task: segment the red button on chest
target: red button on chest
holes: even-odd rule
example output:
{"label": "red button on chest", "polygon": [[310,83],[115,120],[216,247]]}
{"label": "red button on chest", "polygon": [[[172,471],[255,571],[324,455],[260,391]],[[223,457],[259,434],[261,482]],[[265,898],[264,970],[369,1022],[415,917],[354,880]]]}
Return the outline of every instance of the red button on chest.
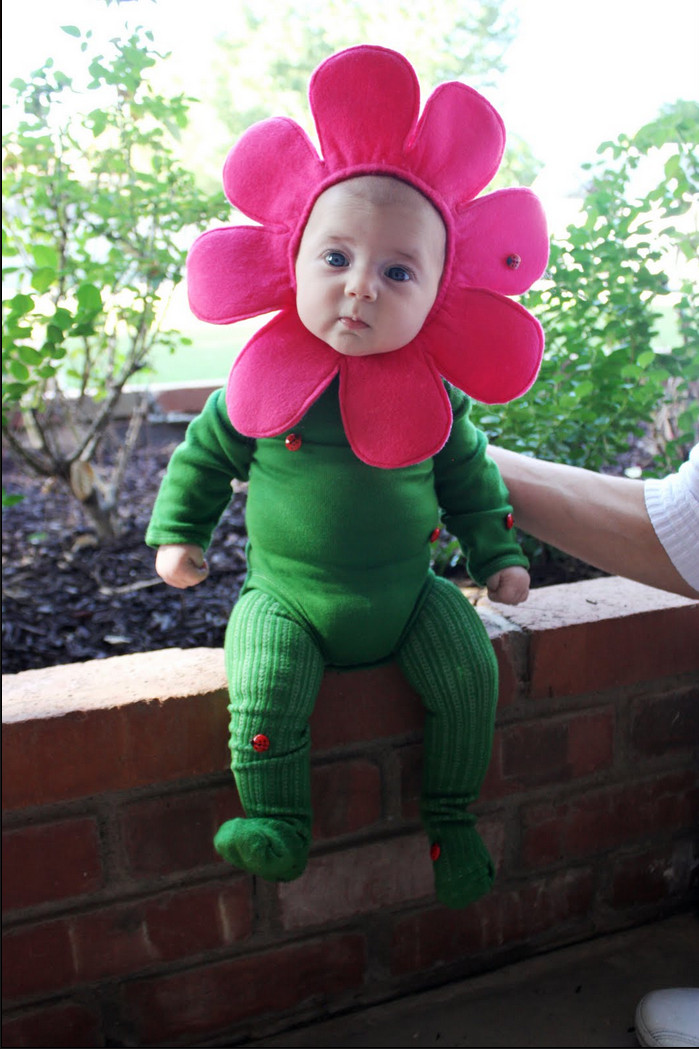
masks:
{"label": "red button on chest", "polygon": [[433,543],[439,538],[441,531],[440,527],[436,527],[432,532],[430,536],[430,542]]}
{"label": "red button on chest", "polygon": [[441,846],[437,843],[431,844],[430,853],[430,858],[434,863],[438,859],[441,853]]}
{"label": "red button on chest", "polygon": [[298,434],[292,433],[285,438],[285,444],[288,450],[292,451],[296,451],[300,449],[302,445],[302,438]]}
{"label": "red button on chest", "polygon": [[269,738],[263,734],[257,734],[251,741],[254,749],[259,752],[263,752],[269,749],[270,745]]}
{"label": "red button on chest", "polygon": [[513,529],[514,524],[514,519],[513,515],[510,511],[505,518],[505,526],[507,530]]}

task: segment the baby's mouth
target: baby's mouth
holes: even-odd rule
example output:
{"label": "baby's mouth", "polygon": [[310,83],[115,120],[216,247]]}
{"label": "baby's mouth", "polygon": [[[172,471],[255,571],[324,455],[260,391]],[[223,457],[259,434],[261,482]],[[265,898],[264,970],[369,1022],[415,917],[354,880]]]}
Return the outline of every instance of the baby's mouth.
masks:
{"label": "baby's mouth", "polygon": [[349,330],[354,331],[362,330],[367,328],[370,326],[358,317],[342,316],[339,319],[340,323]]}

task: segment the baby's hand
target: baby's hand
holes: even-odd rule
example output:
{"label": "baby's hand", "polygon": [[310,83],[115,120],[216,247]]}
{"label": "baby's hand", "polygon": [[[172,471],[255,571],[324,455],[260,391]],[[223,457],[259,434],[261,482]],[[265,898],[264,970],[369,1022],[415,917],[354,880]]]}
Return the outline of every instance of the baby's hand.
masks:
{"label": "baby's hand", "polygon": [[183,589],[196,585],[206,579],[210,572],[201,547],[194,544],[166,544],[159,547],[156,556],[155,568],[159,576],[168,584],[176,588]]}
{"label": "baby's hand", "polygon": [[489,598],[494,601],[507,604],[519,604],[528,598],[530,582],[529,574],[526,569],[520,566],[511,566],[505,568],[489,577],[486,582]]}

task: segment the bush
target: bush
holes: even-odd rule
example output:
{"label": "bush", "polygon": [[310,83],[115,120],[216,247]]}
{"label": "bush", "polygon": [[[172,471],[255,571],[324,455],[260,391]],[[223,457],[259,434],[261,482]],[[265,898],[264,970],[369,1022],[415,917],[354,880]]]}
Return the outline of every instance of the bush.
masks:
{"label": "bush", "polygon": [[126,458],[133,443],[142,411],[135,418],[112,471],[98,476],[93,464],[127,381],[146,364],[155,344],[173,349],[184,341],[177,332],[160,328],[163,304],[182,276],[187,248],[196,231],[230,212],[220,193],[209,197],[197,188],[193,175],[176,159],[176,137],[187,124],[189,99],[181,95],[167,99],[152,89],[146,74],[163,57],[153,48],[151,34],[141,29],[112,42],[110,55],[91,53],[91,33],[63,27],[80,42],[89,93],[94,93],[98,105],[83,114],[78,110],[85,92],[49,60],[27,80],[13,81],[21,120],[3,139],[3,282],[12,292],[3,302],[3,433],[16,456],[36,474],[61,480],[79,499],[101,538],[111,538],[116,527],[118,494]]}
{"label": "bush", "polygon": [[[599,470],[614,468],[640,440],[648,442],[647,475],[661,475],[678,467],[696,440],[699,417],[699,346],[696,333],[697,303],[696,277],[697,239],[688,222],[699,182],[695,148],[699,137],[699,106],[679,102],[631,138],[623,136],[600,147],[601,160],[592,165],[579,221],[569,226],[563,239],[553,242],[546,279],[521,301],[539,317],[546,334],[546,351],[540,374],[530,393],[508,406],[476,406],[474,417],[494,441],[524,453]],[[656,165],[663,164],[661,181],[639,193],[639,188]],[[659,337],[659,319],[672,331],[664,343]]]}

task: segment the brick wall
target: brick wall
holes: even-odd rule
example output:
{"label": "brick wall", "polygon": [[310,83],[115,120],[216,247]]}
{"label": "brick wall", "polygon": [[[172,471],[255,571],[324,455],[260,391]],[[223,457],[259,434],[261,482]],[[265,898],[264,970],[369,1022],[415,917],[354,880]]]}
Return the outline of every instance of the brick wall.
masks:
{"label": "brick wall", "polygon": [[690,907],[694,832],[697,822],[699,715],[699,604],[613,578],[536,591],[522,609],[487,608],[483,614],[501,666],[500,704],[493,758],[479,807],[483,832],[499,868],[492,894],[462,912],[445,911],[433,900],[427,844],[417,821],[422,713],[420,703],[393,666],[349,674],[327,673],[313,719],[315,844],[308,870],[300,880],[282,886],[253,880],[221,864],[210,842],[219,822],[241,812],[227,765],[225,684],[221,652],[213,650],[154,652],[3,677],[4,933],[3,946],[4,1046],[104,1046],[228,1044],[504,964],[511,960]]}

